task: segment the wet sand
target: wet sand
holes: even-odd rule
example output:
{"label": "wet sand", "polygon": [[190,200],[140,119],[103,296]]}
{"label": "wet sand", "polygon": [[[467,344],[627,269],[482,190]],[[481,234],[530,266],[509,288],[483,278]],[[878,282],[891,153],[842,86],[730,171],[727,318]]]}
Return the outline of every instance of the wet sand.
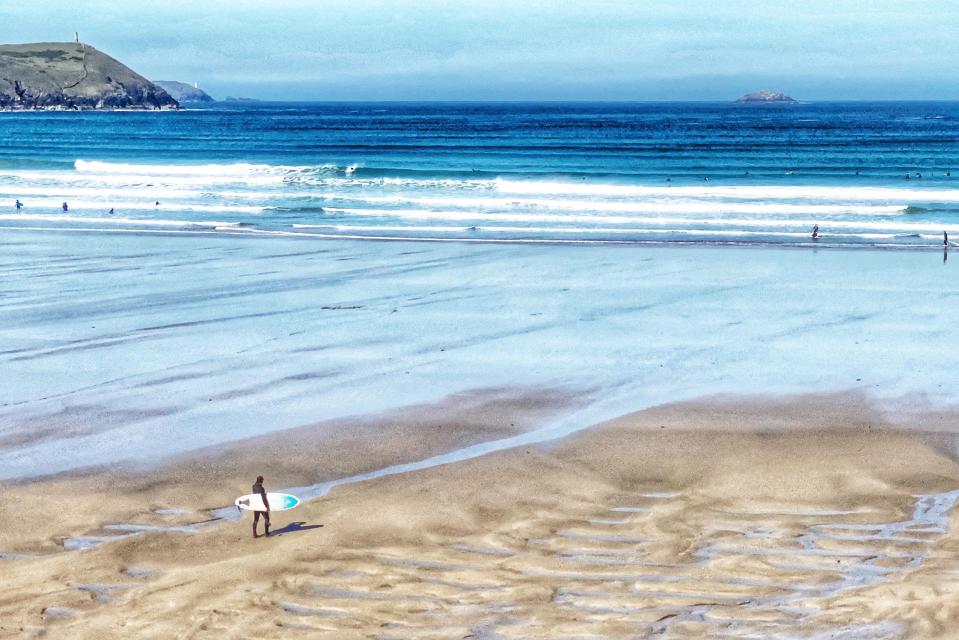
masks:
{"label": "wet sand", "polygon": [[959,404],[951,345],[959,344],[959,328],[948,311],[959,295],[958,261],[923,252],[833,251],[701,247],[475,246],[451,243],[328,241],[220,236],[32,232],[20,230],[0,237],[0,369],[7,384],[0,384],[0,479],[35,477],[95,464],[160,461],[175,455],[306,424],[392,410],[480,388],[546,387],[596,391],[588,404],[567,417],[566,430],[581,429],[637,409],[719,393],[763,392],[776,395],[858,389],[884,401],[922,393],[938,404]]}
{"label": "wet sand", "polygon": [[[58,551],[57,538],[106,532],[91,528],[94,515],[149,525],[186,525],[248,486],[252,470],[266,467],[270,488],[308,484],[534,428],[578,401],[558,392],[494,390],[329,428],[292,430],[275,450],[253,440],[150,468],[46,479],[2,491],[3,516],[22,518],[20,496],[45,496],[47,510],[62,504],[65,493],[79,493],[78,508],[26,522],[15,535],[5,529],[2,550],[22,555],[1,560],[6,588],[0,596],[0,636],[192,638],[254,637],[365,638],[579,638],[585,637],[950,638],[959,627],[959,530],[950,517],[959,486],[955,447],[959,413],[925,411],[921,402],[880,410],[862,394],[776,398],[713,397],[641,411],[555,441],[506,450],[460,462],[341,486],[291,512],[274,514],[275,537],[252,540],[248,520],[212,523],[194,530],[140,534],[81,551]],[[118,507],[110,513],[94,495],[105,488]]]}

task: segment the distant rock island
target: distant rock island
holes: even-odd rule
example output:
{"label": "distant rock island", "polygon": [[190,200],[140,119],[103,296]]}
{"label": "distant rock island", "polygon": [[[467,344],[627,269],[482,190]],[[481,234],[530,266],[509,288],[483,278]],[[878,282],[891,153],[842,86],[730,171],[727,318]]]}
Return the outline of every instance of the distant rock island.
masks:
{"label": "distant rock island", "polygon": [[111,57],[86,44],[75,42],[0,45],[0,109],[11,110],[30,109],[65,110],[94,109],[170,109],[179,107],[178,102],[166,91]]}
{"label": "distant rock island", "polygon": [[205,92],[193,85],[177,81],[158,80],[153,83],[162,88],[180,104],[207,104],[215,102],[215,99]]}
{"label": "distant rock island", "polygon": [[745,95],[736,100],[736,103],[779,103],[796,104],[798,101],[782,93],[767,91],[757,91]]}

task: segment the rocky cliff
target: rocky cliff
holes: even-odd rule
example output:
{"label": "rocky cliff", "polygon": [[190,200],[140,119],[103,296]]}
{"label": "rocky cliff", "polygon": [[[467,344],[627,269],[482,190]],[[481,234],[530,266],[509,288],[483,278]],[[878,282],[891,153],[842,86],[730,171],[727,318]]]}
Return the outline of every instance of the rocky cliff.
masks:
{"label": "rocky cliff", "polygon": [[116,60],[88,45],[80,43],[32,43],[13,45],[0,45],[0,109],[155,109],[178,108],[178,102],[161,88]]}
{"label": "rocky cliff", "polygon": [[798,103],[795,99],[782,93],[778,93],[769,91],[757,91],[745,95],[736,100],[737,103]]}
{"label": "rocky cliff", "polygon": [[153,83],[163,89],[178,102],[182,104],[206,104],[215,102],[215,99],[204,91],[189,84],[177,81],[170,81],[158,80]]}

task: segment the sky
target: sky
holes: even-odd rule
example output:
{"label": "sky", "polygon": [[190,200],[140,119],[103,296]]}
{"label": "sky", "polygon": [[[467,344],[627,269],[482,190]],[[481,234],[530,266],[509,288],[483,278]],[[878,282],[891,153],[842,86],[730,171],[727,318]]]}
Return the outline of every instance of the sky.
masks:
{"label": "sky", "polygon": [[92,0],[0,0],[0,39],[5,43],[72,40],[76,30],[83,40],[151,79],[196,82],[215,97],[237,96],[282,100],[732,100],[747,92],[762,89],[781,91],[801,100],[959,99],[959,9],[953,0],[802,0],[695,0],[651,1],[561,0],[465,1],[291,0]]}

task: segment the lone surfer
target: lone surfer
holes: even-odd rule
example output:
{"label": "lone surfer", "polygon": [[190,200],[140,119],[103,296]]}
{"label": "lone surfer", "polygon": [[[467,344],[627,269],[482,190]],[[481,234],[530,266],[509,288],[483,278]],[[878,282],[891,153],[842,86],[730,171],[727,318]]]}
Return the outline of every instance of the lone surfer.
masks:
{"label": "lone surfer", "polygon": [[812,236],[811,236],[813,240],[818,240],[819,236],[819,225],[815,223],[812,232]]}
{"label": "lone surfer", "polygon": [[266,492],[263,486],[264,479],[262,475],[258,475],[255,482],[252,486],[252,493],[261,496],[264,505],[266,509],[265,511],[255,511],[253,522],[253,537],[258,538],[257,525],[261,515],[264,519],[264,524],[265,536],[269,536],[270,520],[269,512],[270,508]]}
{"label": "lone surfer", "polygon": [[17,199],[15,205],[17,211],[19,212],[22,208],[24,206],[22,202]]}
{"label": "lone surfer", "polygon": [[63,212],[68,212],[69,207],[67,202],[63,202],[62,204],[62,208]]}

